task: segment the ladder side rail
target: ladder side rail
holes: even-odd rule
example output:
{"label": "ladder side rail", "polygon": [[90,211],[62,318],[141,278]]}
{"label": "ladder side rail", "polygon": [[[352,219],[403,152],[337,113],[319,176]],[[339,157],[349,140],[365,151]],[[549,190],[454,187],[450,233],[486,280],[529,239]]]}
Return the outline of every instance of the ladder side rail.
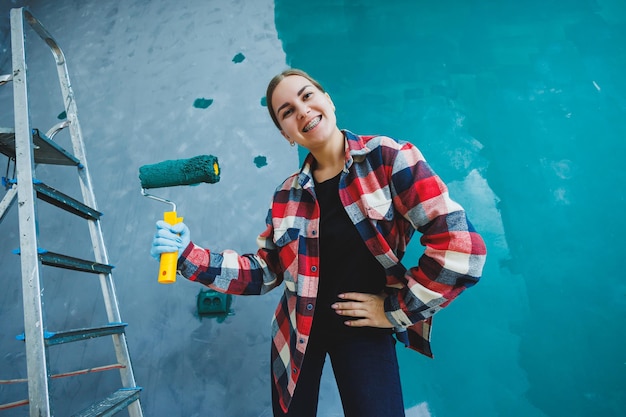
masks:
{"label": "ladder side rail", "polygon": [[58,45],[56,41],[52,36],[45,28],[38,19],[35,18],[26,8],[22,7],[22,8],[17,9],[23,16],[23,17],[28,23],[31,27],[48,46],[53,54],[55,58],[57,65],[61,65],[65,63],[65,58],[63,53],[61,49]]}
{"label": "ladder side rail", "polygon": [[[69,131],[72,141],[74,155],[81,161],[82,166],[78,168],[78,173],[83,200],[85,204],[98,211],[98,208],[90,174],[82,132],[77,113],[77,108],[66,65],[64,64],[56,66],[65,103],[67,118],[69,122]],[[112,337],[118,362],[126,366],[119,370],[124,387],[136,387],[136,383],[125,333],[112,335]],[[106,274],[99,274],[100,283],[104,299],[105,307],[109,322],[116,323],[122,321],[114,281],[111,273]],[[106,265],[110,264],[103,235],[101,224],[98,219],[87,220],[96,261]],[[142,411],[138,400],[128,406],[129,416],[134,417],[142,417]]]}
{"label": "ladder side rail", "polygon": [[[49,46],[57,65],[57,71],[67,119],[73,150],[74,156],[80,160],[82,165],[78,167],[78,174],[84,204],[96,210],[98,209],[95,195],[93,191],[92,181],[87,161],[85,147],[81,128],[77,113],[77,108],[64,54],[57,42],[36,18],[28,11],[24,9],[23,13],[27,21],[34,30],[45,42]],[[108,281],[103,283],[103,290],[109,322],[122,322],[115,293],[115,289],[111,278],[108,274],[101,277],[101,281]],[[109,261],[99,221],[88,221],[89,229],[96,261],[103,264],[109,264]]]}
{"label": "ladder side rail", "polygon": [[[77,114],[77,108],[63,51],[53,37],[29,11],[24,9],[23,12],[27,21],[34,30],[50,48],[57,65],[57,71],[65,108],[70,135],[72,142],[74,156],[80,160],[82,165],[78,169],[81,191],[84,203],[90,207],[97,210],[97,205],[88,166],[82,132]],[[102,291],[105,296],[105,303],[109,322],[122,322],[114,286],[110,274],[101,274]],[[109,264],[109,261],[99,221],[88,221],[89,229],[96,261],[103,264]]]}
{"label": "ladder side rail", "polygon": [[[65,107],[74,154],[83,164],[78,169],[80,185],[84,203],[94,209],[98,210],[87,161],[83,137],[77,114],[77,108],[63,51],[54,39],[37,19],[26,10],[22,11],[31,26],[50,48],[55,58],[60,85]],[[125,387],[135,387],[136,383],[129,353],[125,334],[112,335],[118,361],[126,367],[119,370]],[[117,299],[114,282],[111,274],[99,274],[108,318],[109,322],[122,322]],[[108,257],[99,220],[88,220],[89,229],[96,261],[103,264],[109,264]],[[131,417],[143,417],[139,399],[128,406],[128,412]]]}
{"label": "ladder side rail", "polygon": [[20,257],[22,276],[24,318],[29,400],[31,417],[50,416],[51,411],[49,394],[46,351],[44,341],[44,328],[41,298],[41,287],[37,249],[36,198],[33,183],[34,158],[29,117],[27,81],[24,40],[24,24],[21,9],[11,9],[11,37],[14,95],[14,106],[17,184],[20,243]]}

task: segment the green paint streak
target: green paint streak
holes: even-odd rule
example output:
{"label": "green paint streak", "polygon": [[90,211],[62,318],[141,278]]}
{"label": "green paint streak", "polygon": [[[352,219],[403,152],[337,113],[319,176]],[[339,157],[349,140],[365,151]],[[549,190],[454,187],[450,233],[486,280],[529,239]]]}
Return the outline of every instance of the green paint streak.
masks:
{"label": "green paint streak", "polygon": [[261,106],[267,107],[267,99],[265,96],[261,98],[260,102]]}
{"label": "green paint streak", "polygon": [[239,63],[245,60],[245,57],[242,53],[238,53],[233,57],[232,62],[237,63]]}
{"label": "green paint streak", "polygon": [[259,168],[260,168],[267,165],[267,158],[264,156],[258,155],[260,156],[258,156],[254,158],[254,162],[258,169]]}
{"label": "green paint streak", "polygon": [[193,106],[196,108],[206,109],[207,108],[213,103],[213,99],[211,99],[199,98],[195,100]]}

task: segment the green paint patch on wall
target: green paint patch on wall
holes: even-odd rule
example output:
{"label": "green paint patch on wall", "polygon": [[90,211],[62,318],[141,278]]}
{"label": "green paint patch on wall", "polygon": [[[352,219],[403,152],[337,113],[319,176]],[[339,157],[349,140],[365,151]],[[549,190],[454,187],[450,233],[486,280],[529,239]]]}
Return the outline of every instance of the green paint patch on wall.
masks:
{"label": "green paint patch on wall", "polygon": [[236,63],[240,63],[245,60],[245,56],[241,53],[238,53],[233,57],[232,62]]}
{"label": "green paint patch on wall", "polygon": [[264,156],[259,155],[254,158],[254,162],[257,167],[257,168],[261,168],[264,166],[268,165],[267,162],[267,158]]}
{"label": "green paint patch on wall", "polygon": [[67,115],[65,111],[61,112],[57,117],[57,119],[62,120],[66,119],[67,117]]}
{"label": "green paint patch on wall", "polygon": [[198,98],[194,101],[193,106],[196,108],[205,109],[209,107],[213,102],[215,100],[211,99],[202,98]]}
{"label": "green paint patch on wall", "polygon": [[261,106],[267,107],[267,99],[265,96],[261,98],[260,102]]}

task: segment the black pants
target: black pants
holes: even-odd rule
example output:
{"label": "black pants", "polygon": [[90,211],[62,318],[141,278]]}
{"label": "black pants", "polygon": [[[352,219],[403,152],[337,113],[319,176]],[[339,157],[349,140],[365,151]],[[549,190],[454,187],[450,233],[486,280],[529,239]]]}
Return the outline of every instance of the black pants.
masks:
{"label": "black pants", "polygon": [[332,366],[342,403],[345,417],[405,417],[397,358],[395,348],[395,339],[390,332],[371,332],[365,331],[361,333],[355,332],[348,337],[328,338],[311,336],[294,395],[287,414],[283,413],[278,400],[278,394],[272,381],[272,403],[275,417],[315,417],[317,413],[320,383],[326,354],[330,356]]}

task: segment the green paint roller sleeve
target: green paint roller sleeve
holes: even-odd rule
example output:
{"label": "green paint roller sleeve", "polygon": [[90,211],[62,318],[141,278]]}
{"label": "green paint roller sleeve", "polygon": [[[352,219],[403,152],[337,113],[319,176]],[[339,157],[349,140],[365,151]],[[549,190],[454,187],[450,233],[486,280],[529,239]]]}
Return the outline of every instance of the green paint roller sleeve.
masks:
{"label": "green paint roller sleeve", "polygon": [[139,178],[143,189],[197,184],[202,182],[211,183],[215,183],[219,181],[220,177],[220,170],[217,157],[212,155],[200,155],[188,159],[170,160],[164,161],[154,164],[141,166],[139,169]]}
{"label": "green paint roller sleeve", "polygon": [[[152,199],[172,205],[172,211],[164,212],[164,221],[172,225],[182,222],[183,218],[178,216],[176,212],[176,205],[171,201],[146,193],[144,189],[196,184],[201,182],[214,183],[219,181],[220,172],[217,157],[210,155],[200,155],[189,159],[169,160],[154,164],[141,166],[139,172],[143,195]],[[174,283],[176,279],[177,252],[168,252],[160,254],[160,264],[158,282],[165,284]]]}

